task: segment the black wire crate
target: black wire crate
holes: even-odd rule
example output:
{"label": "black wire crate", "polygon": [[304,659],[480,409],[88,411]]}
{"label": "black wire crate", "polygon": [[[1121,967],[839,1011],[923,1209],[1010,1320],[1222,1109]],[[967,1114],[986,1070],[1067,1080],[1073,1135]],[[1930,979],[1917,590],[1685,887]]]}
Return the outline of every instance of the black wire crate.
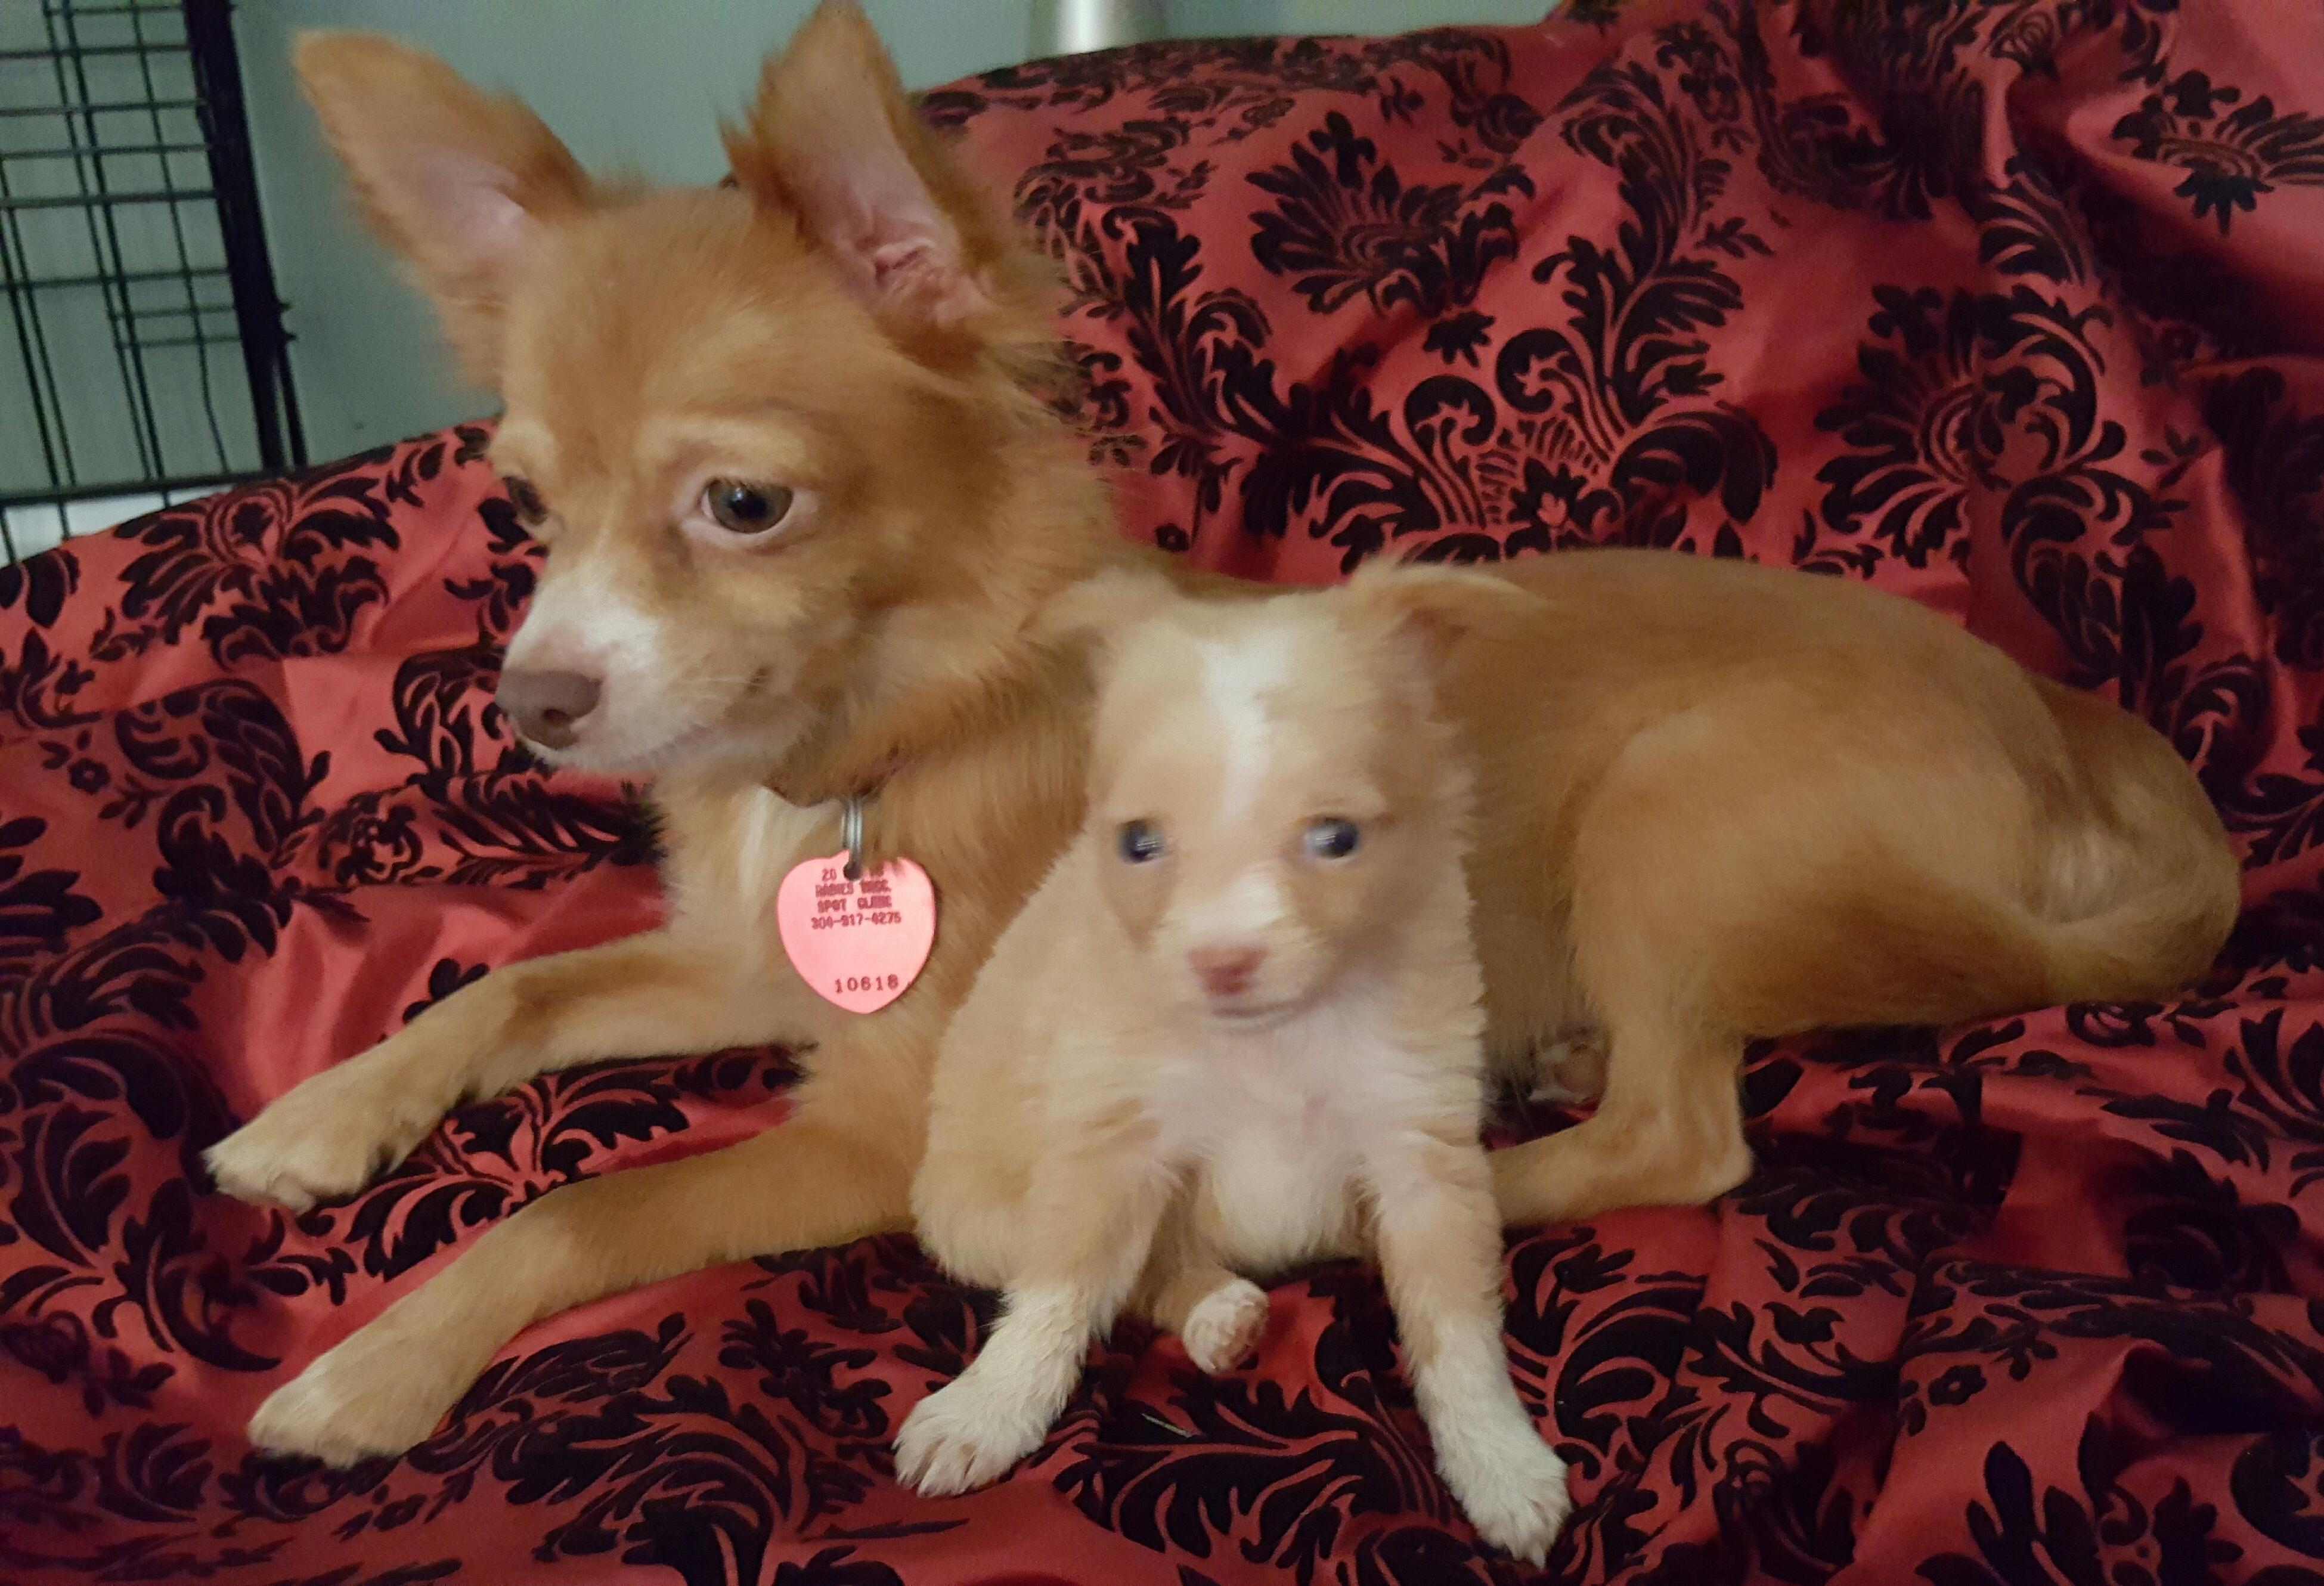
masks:
{"label": "black wire crate", "polygon": [[0,332],[0,554],[11,562],[70,532],[230,482],[300,466],[305,461],[280,302],[266,251],[227,0],[0,0],[0,289],[6,300]]}

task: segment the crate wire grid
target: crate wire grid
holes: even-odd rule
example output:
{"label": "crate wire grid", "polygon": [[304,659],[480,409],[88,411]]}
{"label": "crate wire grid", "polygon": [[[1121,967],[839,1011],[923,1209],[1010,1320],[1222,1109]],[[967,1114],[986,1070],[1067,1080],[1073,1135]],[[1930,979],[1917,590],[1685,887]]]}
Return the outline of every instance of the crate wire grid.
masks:
{"label": "crate wire grid", "polygon": [[266,252],[227,0],[0,0],[0,282],[13,359],[0,342],[0,560],[12,562],[58,539],[224,484],[305,463],[281,304]]}

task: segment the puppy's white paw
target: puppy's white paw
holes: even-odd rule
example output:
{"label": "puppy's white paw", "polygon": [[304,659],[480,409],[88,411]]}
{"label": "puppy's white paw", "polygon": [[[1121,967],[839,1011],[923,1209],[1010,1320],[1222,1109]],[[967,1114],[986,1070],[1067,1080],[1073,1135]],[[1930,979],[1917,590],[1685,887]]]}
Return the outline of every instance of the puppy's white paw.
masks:
{"label": "puppy's white paw", "polygon": [[374,1456],[400,1454],[433,1434],[468,1384],[454,1379],[433,1360],[424,1341],[406,1339],[399,1331],[374,1323],[349,1337],[265,1400],[248,1424],[252,1443],[271,1452],[315,1457],[332,1466],[346,1467]]}
{"label": "puppy's white paw", "polygon": [[1528,1563],[1541,1565],[1563,1527],[1572,1507],[1565,1462],[1534,1432],[1528,1420],[1522,1428],[1462,1438],[1456,1446],[1440,1446],[1440,1468],[1474,1527],[1484,1540]]}
{"label": "puppy's white paw", "polygon": [[1180,1337],[1193,1363],[1204,1373],[1214,1374],[1234,1369],[1251,1357],[1269,1314],[1267,1293],[1247,1279],[1236,1278],[1213,1290],[1191,1309]]}
{"label": "puppy's white paw", "polygon": [[973,1378],[965,1375],[922,1401],[908,1416],[895,1441],[895,1462],[899,1480],[927,1497],[953,1495],[990,1484],[1041,1445],[1048,1425],[1009,1396],[991,1391]]}
{"label": "puppy's white paw", "polygon": [[320,1201],[342,1198],[360,1190],[379,1170],[401,1159],[439,1121],[440,1111],[394,1082],[394,1071],[367,1060],[367,1054],[309,1079],[269,1105],[252,1121],[208,1149],[204,1157],[218,1188],[244,1201],[275,1203],[300,1213]]}

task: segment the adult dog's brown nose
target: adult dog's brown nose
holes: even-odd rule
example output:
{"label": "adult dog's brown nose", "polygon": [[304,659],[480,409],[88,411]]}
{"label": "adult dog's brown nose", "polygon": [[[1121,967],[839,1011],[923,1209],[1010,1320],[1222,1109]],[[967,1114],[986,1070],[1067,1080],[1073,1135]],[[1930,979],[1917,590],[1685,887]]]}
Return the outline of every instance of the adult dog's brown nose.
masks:
{"label": "adult dog's brown nose", "polygon": [[1190,964],[1206,993],[1214,999],[1226,1000],[1239,997],[1247,991],[1265,957],[1265,950],[1257,946],[1195,948],[1189,954]]}
{"label": "adult dog's brown nose", "polygon": [[496,704],[511,717],[521,736],[549,749],[568,747],[576,738],[581,722],[595,709],[602,692],[599,680],[576,672],[558,670],[503,670],[495,694]]}

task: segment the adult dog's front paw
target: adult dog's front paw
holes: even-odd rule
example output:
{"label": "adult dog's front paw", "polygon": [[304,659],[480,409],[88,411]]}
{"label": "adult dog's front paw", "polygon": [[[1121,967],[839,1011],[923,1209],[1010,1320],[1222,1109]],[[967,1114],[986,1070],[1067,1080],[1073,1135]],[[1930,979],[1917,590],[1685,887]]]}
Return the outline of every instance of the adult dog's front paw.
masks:
{"label": "adult dog's front paw", "polygon": [[1041,1445],[1048,1426],[1009,1396],[990,1391],[973,1378],[965,1376],[923,1400],[907,1418],[894,1443],[898,1480],[927,1497],[953,1495],[990,1484]]}
{"label": "adult dog's front paw", "polygon": [[426,1340],[409,1337],[383,1318],[350,1336],[266,1399],[248,1425],[252,1443],[270,1452],[315,1457],[332,1466],[346,1467],[374,1456],[400,1454],[433,1434],[469,1384],[431,1354]]}
{"label": "adult dog's front paw", "polygon": [[254,1120],[208,1149],[204,1157],[218,1188],[241,1199],[305,1211],[317,1203],[353,1195],[385,1167],[400,1160],[440,1120],[441,1110],[372,1053],[312,1076],[269,1105]]}

